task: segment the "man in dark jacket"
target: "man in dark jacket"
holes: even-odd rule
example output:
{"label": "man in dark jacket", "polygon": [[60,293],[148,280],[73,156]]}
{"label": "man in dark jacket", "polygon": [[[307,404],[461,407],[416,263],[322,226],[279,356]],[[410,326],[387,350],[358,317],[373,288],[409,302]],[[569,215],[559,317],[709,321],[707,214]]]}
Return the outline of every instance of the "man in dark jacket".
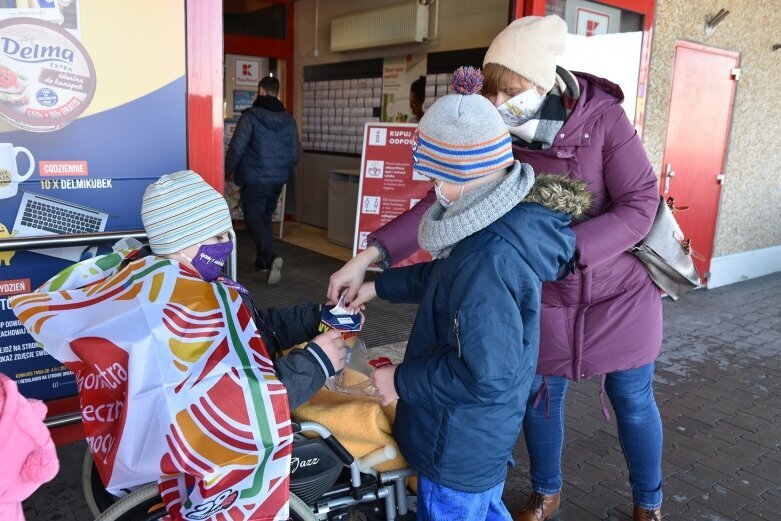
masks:
{"label": "man in dark jacket", "polygon": [[279,90],[279,80],[273,77],[264,77],[258,86],[258,95],[252,107],[244,111],[238,123],[226,157],[225,176],[235,175],[235,183],[241,187],[242,207],[247,228],[256,246],[255,267],[268,273],[267,280],[268,284],[276,284],[281,278],[282,258],[276,254],[273,243],[272,218],[282,189],[299,160],[300,144],[296,123],[291,114],[285,111],[284,105],[277,97]]}

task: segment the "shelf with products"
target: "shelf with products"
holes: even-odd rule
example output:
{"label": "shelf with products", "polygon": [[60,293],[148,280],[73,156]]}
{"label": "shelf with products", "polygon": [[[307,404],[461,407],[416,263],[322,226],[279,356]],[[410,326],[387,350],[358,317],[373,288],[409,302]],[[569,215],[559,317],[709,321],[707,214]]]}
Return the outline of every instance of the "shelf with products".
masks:
{"label": "shelf with products", "polygon": [[316,65],[304,67],[303,99],[302,110],[302,146],[304,151],[355,155],[360,154],[364,127],[365,123],[379,121],[382,101],[382,59],[367,60]]}

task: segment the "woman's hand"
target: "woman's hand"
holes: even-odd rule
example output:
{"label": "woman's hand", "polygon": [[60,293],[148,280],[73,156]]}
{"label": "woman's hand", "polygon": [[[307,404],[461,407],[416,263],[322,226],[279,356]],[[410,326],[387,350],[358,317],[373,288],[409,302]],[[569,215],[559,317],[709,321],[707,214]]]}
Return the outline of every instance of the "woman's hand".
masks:
{"label": "woman's hand", "polygon": [[381,252],[377,247],[372,245],[358,254],[330,277],[327,295],[328,301],[332,303],[337,303],[343,291],[345,294],[345,305],[352,308],[356,307],[353,303],[363,281],[367,269],[371,264],[380,260]]}
{"label": "woman's hand", "polygon": [[338,330],[332,329],[313,338],[313,342],[319,346],[325,353],[328,357],[336,372],[343,370],[346,364],[347,348],[341,334]]}
{"label": "woman's hand", "polygon": [[377,297],[375,286],[375,281],[365,282],[361,285],[352,301],[350,303],[350,307],[364,309],[366,303]]}
{"label": "woman's hand", "polygon": [[381,397],[383,406],[388,405],[399,399],[395,386],[394,378],[396,369],[399,366],[393,365],[377,368],[373,372],[371,378],[372,385],[376,388],[376,394]]}

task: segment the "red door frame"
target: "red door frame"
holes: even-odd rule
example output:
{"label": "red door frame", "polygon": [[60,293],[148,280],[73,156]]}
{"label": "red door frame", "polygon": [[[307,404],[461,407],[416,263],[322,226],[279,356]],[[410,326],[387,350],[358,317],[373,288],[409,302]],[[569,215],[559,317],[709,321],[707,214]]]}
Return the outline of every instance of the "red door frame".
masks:
{"label": "red door frame", "polygon": [[223,126],[223,54],[222,46],[223,17],[221,0],[186,0],[187,78],[187,127],[188,167],[197,172],[218,191],[222,192],[224,179]]}
{"label": "red door frame", "polygon": [[268,0],[268,3],[286,5],[286,39],[276,39],[228,33],[224,35],[225,54],[237,54],[284,59],[286,63],[285,78],[285,105],[288,111],[293,111],[293,87],[294,45],[294,27],[295,17],[294,0]]}
{"label": "red door frame", "polygon": [[[644,15],[643,41],[638,82],[637,101],[634,125],[641,137],[644,119],[644,113],[649,71],[653,22],[654,18],[655,0],[598,0],[598,2],[608,6],[635,12]],[[526,16],[546,16],[546,0],[510,0],[509,21]]]}
{"label": "red door frame", "polygon": [[[185,8],[186,16],[187,129],[187,144],[188,168],[194,170],[219,191],[223,189],[224,156],[223,151],[223,53],[222,49],[223,27],[222,0],[186,0]],[[78,395],[47,401],[48,417],[78,413],[80,409]],[[84,438],[83,426],[78,423],[52,428],[51,432],[55,443],[59,445],[76,442]]]}

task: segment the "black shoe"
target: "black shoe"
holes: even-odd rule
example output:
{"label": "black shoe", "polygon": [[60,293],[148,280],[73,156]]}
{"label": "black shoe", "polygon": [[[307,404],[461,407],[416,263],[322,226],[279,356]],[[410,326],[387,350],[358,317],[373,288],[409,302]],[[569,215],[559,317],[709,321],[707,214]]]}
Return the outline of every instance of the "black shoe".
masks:
{"label": "black shoe", "polygon": [[283,264],[283,259],[279,256],[274,256],[271,261],[270,269],[268,274],[267,283],[270,285],[274,285],[278,283],[281,279],[281,271]]}

